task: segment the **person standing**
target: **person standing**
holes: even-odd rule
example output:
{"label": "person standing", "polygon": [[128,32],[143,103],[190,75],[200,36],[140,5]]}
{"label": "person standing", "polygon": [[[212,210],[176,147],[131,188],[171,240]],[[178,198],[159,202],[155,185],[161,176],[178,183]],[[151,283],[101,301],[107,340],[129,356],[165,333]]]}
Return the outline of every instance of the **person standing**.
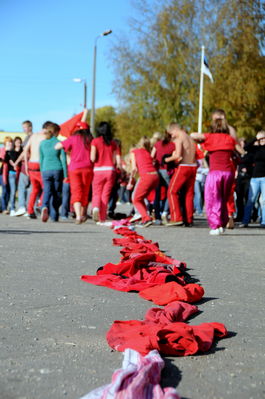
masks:
{"label": "person standing", "polygon": [[252,210],[254,205],[260,194],[262,198],[261,203],[261,212],[260,227],[265,228],[265,131],[263,130],[258,132],[255,139],[252,142],[245,146],[245,149],[253,154],[253,160],[254,164],[253,173],[250,182],[248,197],[247,203],[244,209],[244,215],[242,220],[242,224],[238,227],[248,227],[251,217]]}
{"label": "person standing", "polygon": [[162,208],[161,205],[161,189],[163,186],[166,190],[166,194],[167,196],[167,191],[170,181],[170,177],[167,166],[164,162],[164,157],[172,155],[175,150],[175,144],[171,140],[171,136],[166,131],[162,139],[157,141],[154,145],[151,152],[151,157],[155,160],[158,170],[159,180],[159,184],[156,189],[156,192],[154,204],[155,212],[156,224],[161,224],[161,219],[164,223],[168,222],[167,217],[168,219],[169,207],[167,197],[164,201]]}
{"label": "person standing", "polygon": [[30,138],[33,133],[33,126],[31,121],[27,120],[22,123],[22,127],[24,132],[27,135],[22,144],[23,150],[22,154],[19,157],[15,163],[15,167],[16,166],[21,163],[21,170],[19,175],[18,186],[18,209],[15,214],[15,216],[21,216],[26,214],[27,209],[27,201],[29,196],[30,180],[28,175],[26,174],[24,158],[24,150]]}
{"label": "person standing", "polygon": [[63,149],[67,152],[70,152],[70,163],[68,168],[69,174],[71,197],[71,203],[73,206],[76,216],[76,224],[80,224],[87,220],[87,210],[89,199],[89,195],[93,174],[93,164],[90,159],[91,143],[93,137],[90,132],[88,124],[84,122],[78,122],[76,128],[77,130],[67,139],[54,145],[56,150]]}
{"label": "person standing", "polygon": [[10,189],[10,216],[15,216],[15,203],[17,187],[17,184],[19,176],[20,168],[20,164],[16,164],[16,162],[19,157],[23,151],[22,148],[22,141],[20,137],[15,137],[14,142],[12,149],[8,151],[6,151],[5,157],[5,161],[7,165],[8,169],[8,181]]}
{"label": "person standing", "polygon": [[94,164],[94,174],[92,186],[92,214],[93,220],[100,223],[104,223],[106,221],[108,204],[112,189],[115,182],[115,167],[120,168],[121,161],[120,152],[116,144],[112,138],[112,134],[110,124],[104,121],[99,124],[97,131],[97,136],[99,137],[93,139],[91,145],[91,160]]}
{"label": "person standing", "polygon": [[51,199],[54,212],[53,219],[56,223],[59,219],[59,208],[61,204],[61,199],[63,178],[67,178],[67,173],[66,156],[64,150],[56,150],[55,145],[60,142],[57,138],[60,128],[58,125],[54,124],[44,129],[45,140],[41,141],[40,146],[40,168],[43,184],[43,197],[42,204],[41,219],[43,222],[47,222],[51,211],[50,207]]}
{"label": "person standing", "polygon": [[204,143],[203,146],[209,153],[210,170],[207,176],[205,186],[205,205],[208,223],[210,227],[209,235],[218,235],[223,233],[228,221],[228,217],[227,202],[230,195],[234,179],[234,168],[232,158],[233,151],[237,148],[240,151],[234,138],[229,133],[229,128],[225,119],[216,119],[212,124],[212,133],[192,133],[191,136],[194,139]]}
{"label": "person standing", "polygon": [[8,215],[9,213],[8,206],[10,195],[10,189],[8,179],[8,165],[6,161],[5,163],[5,158],[6,152],[10,151],[12,150],[13,142],[12,138],[10,136],[6,136],[4,139],[4,147],[0,148],[0,161],[2,162],[1,171],[1,184],[2,188],[1,209],[3,213],[3,214]]}
{"label": "person standing", "polygon": [[[193,205],[194,197],[194,187],[197,169],[196,156],[196,145],[192,138],[176,123],[172,123],[166,128],[172,138],[175,145],[175,150],[170,157],[165,158],[165,162],[175,162],[177,167],[175,169],[168,188],[168,198],[171,218],[167,225],[168,226],[180,226],[184,224],[188,227],[191,227],[193,223],[193,213],[194,209]],[[180,204],[179,191],[183,188],[185,217],[182,213]]]}
{"label": "person standing", "polygon": [[25,169],[26,174],[29,176],[32,188],[29,199],[28,204],[27,210],[28,214],[28,218],[32,219],[36,219],[37,217],[35,213],[34,208],[37,197],[41,195],[43,188],[43,184],[40,169],[40,161],[39,148],[42,141],[46,139],[44,132],[44,128],[45,129],[53,125],[49,120],[43,124],[42,129],[39,133],[32,134],[29,139],[25,147],[24,153]]}

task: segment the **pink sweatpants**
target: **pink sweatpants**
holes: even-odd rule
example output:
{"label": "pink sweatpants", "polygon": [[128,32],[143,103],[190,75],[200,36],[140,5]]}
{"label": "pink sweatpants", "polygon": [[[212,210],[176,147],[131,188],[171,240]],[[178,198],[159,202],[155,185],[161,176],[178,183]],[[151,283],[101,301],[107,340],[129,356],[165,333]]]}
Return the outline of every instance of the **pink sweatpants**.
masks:
{"label": "pink sweatpants", "polygon": [[225,171],[213,170],[215,171],[210,171],[207,177],[205,185],[205,205],[208,223],[211,229],[216,229],[220,227],[225,227],[228,221],[227,201],[228,201],[232,187],[234,179],[234,172]]}
{"label": "pink sweatpants", "polygon": [[107,213],[107,209],[110,196],[115,180],[115,171],[94,171],[94,175],[92,185],[92,208],[99,208],[99,213],[100,221],[103,222],[106,220]]}

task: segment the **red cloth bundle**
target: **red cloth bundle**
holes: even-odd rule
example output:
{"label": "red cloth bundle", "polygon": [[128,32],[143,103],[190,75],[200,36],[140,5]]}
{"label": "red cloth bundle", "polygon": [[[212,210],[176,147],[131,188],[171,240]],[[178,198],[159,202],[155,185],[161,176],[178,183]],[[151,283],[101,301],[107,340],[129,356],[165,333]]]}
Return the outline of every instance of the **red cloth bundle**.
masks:
{"label": "red cloth bundle", "polygon": [[139,295],[143,298],[147,300],[153,301],[156,305],[166,305],[171,302],[178,300],[192,303],[198,301],[203,297],[204,293],[204,288],[196,284],[189,284],[182,286],[175,281],[171,281],[171,282],[160,285],[154,286],[156,287],[147,288],[139,292]]}

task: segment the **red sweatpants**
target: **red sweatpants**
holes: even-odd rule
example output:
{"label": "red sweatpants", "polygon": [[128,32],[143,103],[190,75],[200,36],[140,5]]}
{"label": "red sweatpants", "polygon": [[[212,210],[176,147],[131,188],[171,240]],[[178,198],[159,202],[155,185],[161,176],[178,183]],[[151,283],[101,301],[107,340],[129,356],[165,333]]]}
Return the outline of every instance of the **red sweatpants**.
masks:
{"label": "red sweatpants", "polygon": [[68,172],[70,173],[69,174],[70,183],[71,197],[71,204],[73,204],[77,202],[80,202],[83,207],[87,207],[89,200],[89,193],[92,180],[93,176],[93,169],[91,168],[79,168]]}
{"label": "red sweatpants", "polygon": [[100,221],[103,222],[106,220],[108,203],[110,196],[115,180],[115,171],[109,170],[111,171],[95,171],[94,173],[92,187],[92,208],[99,208]]}
{"label": "red sweatpants", "polygon": [[150,216],[148,215],[147,210],[145,203],[145,199],[151,191],[157,187],[159,183],[159,178],[157,173],[147,173],[140,176],[140,177],[136,185],[133,193],[132,200],[133,204],[142,217],[142,222],[146,222],[146,221],[150,220]]}
{"label": "red sweatpants", "polygon": [[192,223],[193,219],[193,215],[194,207],[193,203],[194,193],[194,187],[196,175],[197,166],[193,166],[179,165],[175,170],[170,182],[168,190],[168,197],[169,205],[170,209],[171,221],[183,221],[183,217],[181,211],[179,197],[178,193],[183,186],[185,186],[185,206],[187,223]]}
{"label": "red sweatpants", "polygon": [[31,184],[32,189],[30,195],[28,203],[28,207],[27,210],[29,214],[33,214],[34,212],[34,207],[37,197],[37,196],[41,194],[43,189],[43,184],[40,170],[40,166],[39,163],[35,162],[29,162],[28,164],[29,176]]}

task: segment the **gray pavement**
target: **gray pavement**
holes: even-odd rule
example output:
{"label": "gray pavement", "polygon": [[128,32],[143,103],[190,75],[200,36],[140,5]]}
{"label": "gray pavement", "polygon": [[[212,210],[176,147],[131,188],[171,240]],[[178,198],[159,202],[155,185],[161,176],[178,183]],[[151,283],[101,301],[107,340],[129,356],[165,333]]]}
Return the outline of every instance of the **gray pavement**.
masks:
{"label": "gray pavement", "polygon": [[[111,350],[105,339],[105,334],[114,320],[141,319],[153,303],[142,300],[136,293],[124,293],[88,284],[79,280],[82,274],[94,274],[98,267],[110,261],[116,263],[119,259],[119,247],[112,247],[113,232],[108,228],[96,226],[91,220],[79,227],[72,222],[43,224],[38,220],[28,220],[24,217],[16,218],[0,215],[1,293],[0,342],[0,399],[77,399],[94,388],[110,382],[113,371],[121,366],[122,354]],[[149,239],[159,242],[160,248],[176,258],[187,262],[191,274],[198,278],[205,289],[205,299],[199,306],[202,313],[192,320],[191,324],[215,321],[224,323],[233,334],[231,338],[219,341],[215,349],[208,354],[181,358],[167,358],[163,381],[164,385],[176,386],[182,398],[191,399],[260,399],[265,397],[264,326],[264,277],[265,231],[254,227],[247,229],[236,229],[218,237],[210,237],[204,220],[196,220],[193,228],[179,228],[151,227],[140,231]]]}

